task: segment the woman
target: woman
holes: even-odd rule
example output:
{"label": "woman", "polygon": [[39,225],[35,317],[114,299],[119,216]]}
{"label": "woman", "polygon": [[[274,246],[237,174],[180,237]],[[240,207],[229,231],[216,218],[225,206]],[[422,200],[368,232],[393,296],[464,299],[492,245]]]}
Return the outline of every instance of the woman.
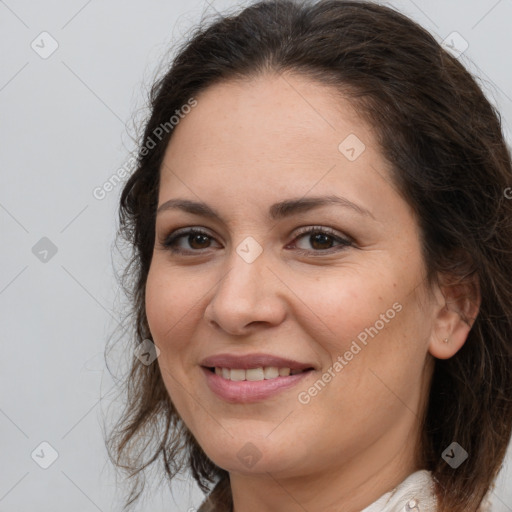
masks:
{"label": "woman", "polygon": [[[480,511],[503,462],[512,429],[512,294],[509,281],[512,264],[512,203],[505,192],[512,182],[511,159],[503,138],[499,117],[469,73],[421,27],[389,8],[370,3],[329,0],[301,5],[287,1],[261,2],[196,31],[151,93],[151,112],[140,147],[138,166],[123,190],[120,207],[121,232],[135,249],[126,274],[132,299],[136,349],[143,345],[146,358],[135,358],[128,380],[127,411],[108,441],[116,464],[130,468],[133,476],[161,456],[169,480],[182,468],[189,468],[200,487],[210,494],[199,511],[453,511]],[[129,457],[152,440],[158,442],[146,464]],[[142,490],[135,484],[128,505]],[[152,341],[157,359],[150,357]]]}

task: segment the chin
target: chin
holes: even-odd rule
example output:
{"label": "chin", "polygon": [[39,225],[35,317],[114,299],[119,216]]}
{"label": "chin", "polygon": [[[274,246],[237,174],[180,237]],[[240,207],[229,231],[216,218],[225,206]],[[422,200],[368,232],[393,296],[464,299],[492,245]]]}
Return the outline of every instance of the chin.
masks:
{"label": "chin", "polygon": [[263,442],[242,440],[242,441],[233,440],[230,446],[224,446],[224,450],[219,450],[220,443],[210,450],[207,447],[203,449],[207,455],[216,465],[229,472],[244,474],[273,473],[277,472],[285,475],[289,474],[290,476],[295,473],[298,467],[296,459],[297,453],[293,446],[290,450],[295,456],[293,461],[290,456],[292,454],[276,449],[268,439],[265,442],[265,447],[262,446]]}

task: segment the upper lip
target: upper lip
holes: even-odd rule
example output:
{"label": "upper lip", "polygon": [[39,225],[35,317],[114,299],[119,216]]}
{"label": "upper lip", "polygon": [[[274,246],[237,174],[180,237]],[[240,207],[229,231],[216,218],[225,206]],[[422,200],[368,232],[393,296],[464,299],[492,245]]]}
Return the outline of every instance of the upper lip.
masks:
{"label": "upper lip", "polygon": [[291,359],[275,356],[268,354],[259,353],[243,355],[238,355],[225,353],[207,357],[200,362],[201,366],[212,368],[213,367],[236,369],[248,369],[260,367],[268,367],[289,368],[292,370],[302,370],[314,368],[313,364],[299,362]]}

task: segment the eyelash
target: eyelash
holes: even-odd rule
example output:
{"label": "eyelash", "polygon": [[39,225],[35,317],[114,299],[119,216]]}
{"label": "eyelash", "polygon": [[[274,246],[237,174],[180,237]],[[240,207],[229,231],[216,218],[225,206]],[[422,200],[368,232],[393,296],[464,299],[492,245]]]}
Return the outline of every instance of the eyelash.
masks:
{"label": "eyelash", "polygon": [[[297,249],[297,252],[302,255],[315,256],[320,256],[337,252],[347,247],[353,246],[353,241],[348,238],[341,237],[333,230],[329,228],[318,226],[313,226],[300,231],[294,239],[293,242],[306,235],[321,234],[329,236],[336,242],[340,242],[339,248],[334,247],[327,249],[313,250]],[[184,237],[197,234],[205,236],[209,238],[214,238],[200,228],[188,228],[185,230],[177,230],[166,237],[162,244],[164,248],[176,254],[190,254],[194,255],[201,254],[203,250],[184,250],[179,248],[175,245],[177,240]],[[208,251],[209,248],[203,249]]]}

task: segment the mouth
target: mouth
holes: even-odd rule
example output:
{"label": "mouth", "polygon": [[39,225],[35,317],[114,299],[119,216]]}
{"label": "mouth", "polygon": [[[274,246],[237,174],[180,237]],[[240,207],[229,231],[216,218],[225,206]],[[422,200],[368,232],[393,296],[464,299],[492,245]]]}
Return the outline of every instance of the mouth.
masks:
{"label": "mouth", "polygon": [[206,378],[206,383],[212,392],[223,400],[232,403],[251,403],[266,400],[294,387],[314,373],[317,368],[312,364],[270,354],[259,353],[247,354],[225,353],[211,356],[200,361],[201,370]]}
{"label": "mouth", "polygon": [[202,367],[226,380],[238,382],[243,381],[249,381],[254,382],[266,380],[271,380],[307,372],[314,370],[314,368],[312,367],[302,369],[286,367],[266,366],[265,367],[261,366],[253,368],[241,369],[243,368],[230,368],[217,366],[215,367]]}

